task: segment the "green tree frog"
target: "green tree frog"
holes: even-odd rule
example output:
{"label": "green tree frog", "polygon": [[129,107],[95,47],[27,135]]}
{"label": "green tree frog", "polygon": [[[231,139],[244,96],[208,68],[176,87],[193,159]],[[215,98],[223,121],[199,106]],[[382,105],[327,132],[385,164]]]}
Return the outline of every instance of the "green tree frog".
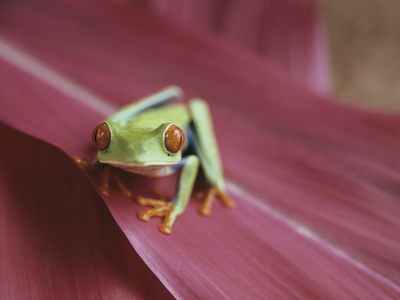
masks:
{"label": "green tree frog", "polygon": [[[209,109],[205,101],[198,99],[192,99],[188,104],[172,101],[182,98],[183,91],[178,86],[171,86],[139,101],[122,108],[96,127],[93,132],[93,142],[98,151],[97,156],[91,165],[98,163],[120,168],[129,172],[150,176],[167,176],[180,169],[180,175],[176,193],[171,202],[164,199],[154,199],[137,196],[137,202],[143,206],[149,206],[153,208],[138,213],[138,218],[145,222],[154,217],[162,217],[163,221],[159,228],[162,233],[171,234],[174,221],[179,215],[183,213],[191,196],[199,166],[202,168],[209,187],[199,210],[202,215],[210,215],[213,198],[218,198],[225,207],[234,207],[234,202],[226,192],[222,167]],[[104,195],[108,195],[108,181],[110,177],[109,168],[104,168],[102,174],[102,183],[100,190]],[[116,180],[123,194],[131,194],[120,181]],[[85,160],[75,158],[79,164],[89,166]]]}

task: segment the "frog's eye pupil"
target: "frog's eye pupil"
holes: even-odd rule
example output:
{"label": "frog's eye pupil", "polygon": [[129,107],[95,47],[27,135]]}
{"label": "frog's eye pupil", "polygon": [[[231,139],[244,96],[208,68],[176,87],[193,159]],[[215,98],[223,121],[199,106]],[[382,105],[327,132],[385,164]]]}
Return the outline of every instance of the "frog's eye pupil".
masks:
{"label": "frog's eye pupil", "polygon": [[164,139],[165,145],[168,151],[172,153],[176,153],[180,151],[183,147],[185,143],[185,135],[181,128],[175,125],[171,125],[167,130],[165,134]]}
{"label": "frog's eye pupil", "polygon": [[109,146],[111,141],[111,133],[109,128],[107,124],[106,123],[102,123],[96,127],[93,132],[92,138],[95,146],[99,151],[103,151],[107,149],[108,149]]}

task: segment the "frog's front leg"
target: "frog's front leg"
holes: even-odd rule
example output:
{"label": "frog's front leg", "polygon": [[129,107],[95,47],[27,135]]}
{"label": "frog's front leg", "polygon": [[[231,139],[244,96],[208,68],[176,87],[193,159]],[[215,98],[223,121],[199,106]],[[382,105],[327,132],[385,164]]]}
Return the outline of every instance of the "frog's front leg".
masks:
{"label": "frog's front leg", "polygon": [[184,212],[185,209],[190,198],[198,171],[199,165],[199,159],[193,154],[182,159],[180,163],[181,171],[176,195],[172,201],[167,201],[164,199],[154,199],[138,196],[137,201],[140,205],[147,206],[151,206],[154,208],[138,213],[137,217],[143,221],[148,221],[153,217],[162,217],[164,222],[158,227],[161,232],[165,234],[171,234],[173,224],[177,217]]}
{"label": "frog's front leg", "polygon": [[123,183],[116,174],[112,174],[111,167],[99,163],[96,158],[91,164],[85,159],[77,156],[73,157],[73,158],[76,163],[81,167],[89,171],[94,171],[95,169],[99,171],[100,175],[100,184],[98,188],[99,192],[104,196],[109,196],[109,185],[111,177],[117,185],[121,193],[126,196],[131,196],[132,194],[130,191]]}
{"label": "frog's front leg", "polygon": [[221,163],[218,146],[215,136],[211,117],[207,103],[200,99],[195,99],[190,102],[189,107],[192,120],[192,142],[194,146],[195,152],[199,157],[201,165],[205,175],[205,178],[210,187],[208,189],[202,205],[200,206],[199,211],[202,215],[209,215],[211,212],[212,203],[215,198],[219,199],[225,207],[233,207],[235,204],[226,192],[222,165]]}
{"label": "frog's front leg", "polygon": [[129,197],[133,195],[132,194],[131,192],[125,185],[118,176],[114,173],[112,173],[112,168],[106,165],[105,165],[100,172],[100,176],[101,180],[99,188],[100,193],[105,196],[109,196],[109,186],[111,178],[116,183],[119,190],[121,194],[122,194]]}

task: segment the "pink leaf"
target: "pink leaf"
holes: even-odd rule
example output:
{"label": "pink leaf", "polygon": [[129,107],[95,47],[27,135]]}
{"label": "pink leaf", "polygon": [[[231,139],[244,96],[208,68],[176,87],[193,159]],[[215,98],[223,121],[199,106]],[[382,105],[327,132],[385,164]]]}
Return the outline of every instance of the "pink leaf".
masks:
{"label": "pink leaf", "polygon": [[148,0],[139,2],[155,11],[181,24],[194,27],[209,33],[216,33],[221,37],[230,39],[257,53],[272,59],[287,70],[291,76],[322,92],[327,92],[329,88],[329,82],[327,76],[325,49],[325,43],[319,18],[317,2],[309,0],[294,1],[290,0],[265,0],[235,1],[205,0],[201,1],[191,0],[176,0],[172,1]]}
{"label": "pink leaf", "polygon": [[126,238],[113,220],[105,205],[100,201],[98,196],[88,184],[86,179],[76,167],[59,150],[0,124],[0,135],[3,141],[8,141],[7,146],[0,148],[0,232],[0,252],[2,261],[0,275],[0,299],[64,299],[83,298],[87,299],[112,298],[158,298],[167,299],[172,297],[161,283],[147,267],[131,247]]}
{"label": "pink leaf", "polygon": [[[130,5],[122,6],[99,4],[95,9],[87,4],[25,1],[5,5],[0,32],[1,120],[13,127],[59,147],[67,154],[91,157],[90,131],[107,113],[115,108],[170,84],[180,84],[190,95],[202,96],[210,102],[226,171],[229,190],[238,203],[238,208],[226,211],[215,204],[212,216],[203,219],[195,212],[199,203],[192,201],[183,216],[178,219],[172,236],[161,235],[156,229],[157,222],[142,223],[134,216],[141,209],[133,200],[119,195],[117,191],[104,200],[118,225],[140,257],[174,296],[180,298],[362,298],[395,298],[400,295],[399,278],[399,181],[399,116],[379,114],[346,107],[316,95],[293,80],[273,63],[227,43],[161,19],[145,10]],[[69,230],[85,227],[85,218],[93,218],[92,225],[84,236],[97,234],[103,219],[89,209],[102,207],[74,166],[58,153],[54,171],[38,173],[36,181],[51,179],[41,186],[47,198],[61,191],[60,204],[67,208],[65,196],[70,195],[76,208],[70,212],[83,214],[78,224],[71,224],[72,217],[64,216],[70,243],[63,245],[53,231],[43,233],[55,238],[52,246],[62,248],[61,255],[66,256],[75,237]],[[125,174],[123,178],[135,194],[149,194],[155,184],[170,194],[176,178],[156,180]],[[39,169],[54,149],[29,139],[23,152],[14,158],[33,153],[33,157],[23,159],[29,169]],[[114,265],[107,251],[128,253],[116,262],[116,274],[133,272],[133,263],[124,266],[121,261],[135,257],[124,245],[112,247],[97,237],[95,245],[111,248],[96,255],[107,257],[107,266]],[[38,216],[40,228],[53,224],[57,209],[50,207],[43,212],[26,212],[29,219]],[[27,281],[11,277],[11,265],[2,268],[1,279],[16,293],[16,286]],[[20,216],[2,220],[2,230],[14,223],[20,227],[21,242],[28,242]],[[14,187],[24,163],[13,176],[13,164],[4,158],[14,153],[9,151],[3,158],[5,178],[10,171]],[[45,239],[37,229],[29,245],[35,256],[38,252],[37,240]],[[29,202],[45,201],[27,186],[22,195],[33,195]],[[108,291],[121,282],[98,279]],[[47,269],[28,265],[26,274],[32,275]],[[16,187],[4,196],[5,205],[9,205]],[[3,243],[1,250],[10,257],[13,249]],[[77,270],[84,283],[92,275]],[[107,230],[119,232],[108,218]],[[94,174],[87,174],[96,187],[98,179]],[[83,237],[77,235],[77,244],[86,245]],[[75,182],[76,186],[62,185],[63,180]],[[41,275],[52,284],[57,281],[47,275]],[[26,264],[31,264],[32,257],[26,254]],[[41,293],[45,283],[36,282]],[[92,267],[97,268],[100,260],[94,259]],[[134,292],[125,286],[124,295]],[[67,168],[70,176],[58,172]],[[81,212],[80,205],[88,205]],[[83,260],[91,255],[83,253]],[[30,295],[35,293],[29,285]]]}

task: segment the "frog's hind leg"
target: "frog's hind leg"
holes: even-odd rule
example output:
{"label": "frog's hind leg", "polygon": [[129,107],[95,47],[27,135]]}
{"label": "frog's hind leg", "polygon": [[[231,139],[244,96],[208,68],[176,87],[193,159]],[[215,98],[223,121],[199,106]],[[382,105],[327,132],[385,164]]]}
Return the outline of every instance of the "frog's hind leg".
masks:
{"label": "frog's hind leg", "polygon": [[201,215],[207,216],[211,214],[212,203],[213,203],[214,198],[218,198],[223,205],[223,206],[228,207],[233,207],[235,203],[234,202],[228,195],[226,192],[222,192],[216,187],[210,186],[212,187],[209,187],[204,198],[203,202],[199,208],[198,211]]}
{"label": "frog's hind leg", "polygon": [[192,142],[195,152],[198,156],[207,182],[210,186],[207,192],[202,205],[200,206],[199,211],[202,215],[209,215],[211,212],[212,203],[215,197],[226,207],[234,207],[234,202],[228,195],[226,191],[222,166],[217,142],[215,136],[210,112],[207,103],[200,99],[194,99],[189,104],[192,121],[191,132],[192,130]]}

